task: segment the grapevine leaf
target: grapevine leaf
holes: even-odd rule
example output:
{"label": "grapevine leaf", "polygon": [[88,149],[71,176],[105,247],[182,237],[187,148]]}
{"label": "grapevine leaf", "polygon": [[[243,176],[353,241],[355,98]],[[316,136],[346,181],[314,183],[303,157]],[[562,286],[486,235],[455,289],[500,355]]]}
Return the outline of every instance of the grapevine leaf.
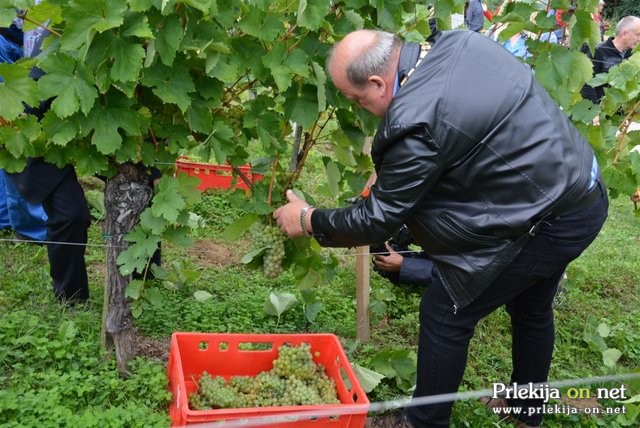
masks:
{"label": "grapevine leaf", "polygon": [[240,20],[238,24],[241,29],[248,34],[264,41],[271,41],[283,34],[285,29],[280,19],[274,15],[266,13],[251,5],[248,5],[249,10]]}
{"label": "grapevine leaf", "polygon": [[308,77],[310,74],[310,70],[308,64],[309,59],[306,53],[302,49],[298,49],[291,52],[285,57],[283,64],[286,68],[292,75],[296,75],[304,77]]}
{"label": "grapevine leaf", "polygon": [[303,304],[308,305],[313,304],[316,300],[316,294],[314,289],[312,288],[300,288],[300,297]]}
{"label": "grapevine leaf", "polygon": [[572,116],[575,121],[580,121],[586,123],[591,123],[594,118],[598,115],[598,107],[588,100],[582,100],[574,105],[572,112],[573,114]]}
{"label": "grapevine leaf", "polygon": [[126,250],[120,253],[117,258],[117,263],[121,274],[126,276],[131,274],[135,271],[141,272],[145,269],[147,259],[138,257],[135,253],[138,251],[132,246]]}
{"label": "grapevine leaf", "polygon": [[360,384],[365,392],[368,393],[374,390],[380,383],[380,381],[386,377],[385,375],[357,364],[353,362],[352,367]]}
{"label": "grapevine leaf", "polygon": [[181,174],[177,177],[169,177],[165,176],[163,179],[171,181],[177,181],[178,185],[178,190],[180,194],[188,204],[195,204],[201,201],[202,195],[200,191],[196,188],[200,180],[196,177],[193,177]]}
{"label": "grapevine leaf", "polygon": [[42,67],[47,73],[38,80],[38,88],[41,99],[55,98],[50,108],[61,118],[66,118],[80,109],[86,114],[91,110],[98,96],[97,91],[90,81],[85,80],[89,78],[83,66],[79,64],[72,58],[63,54],[50,55],[43,63]]}
{"label": "grapevine leaf", "polygon": [[309,305],[306,305],[304,310],[305,316],[306,319],[311,323],[315,322],[315,320],[320,312],[322,310],[323,306],[322,302],[317,301]]}
{"label": "grapevine leaf", "polygon": [[316,96],[316,89],[311,87],[310,85],[303,85],[299,93],[295,93],[293,88],[287,91],[286,98],[285,113],[293,121],[299,124],[304,128],[311,128],[318,118],[318,100]]}
{"label": "grapevine leaf", "polygon": [[337,164],[333,161],[329,161],[326,166],[327,183],[331,192],[333,196],[337,196],[339,192],[339,186],[341,175],[340,169],[339,169]]}
{"label": "grapevine leaf", "polygon": [[73,158],[78,174],[83,175],[93,175],[99,173],[104,173],[109,168],[109,157],[97,152],[93,146],[85,146],[87,145],[76,148],[66,148],[72,150],[73,150]]}
{"label": "grapevine leaf", "polygon": [[182,0],[182,2],[188,5],[205,13],[212,14],[217,14],[217,6],[215,1],[207,0]]}
{"label": "grapevine leaf", "polygon": [[145,86],[153,87],[154,94],[160,98],[163,102],[177,105],[183,113],[185,112],[191,103],[190,93],[195,92],[195,85],[186,68],[178,67],[171,68],[160,65],[145,70],[142,81]]}
{"label": "grapevine leaf", "polygon": [[77,116],[72,116],[68,118],[64,119],[59,118],[58,116],[51,111],[47,111],[43,119],[42,124],[44,133],[50,138],[53,143],[59,146],[64,146],[71,141],[78,135],[80,128]]}
{"label": "grapevine leaf", "polygon": [[214,296],[210,293],[206,291],[202,290],[197,290],[199,291],[194,292],[194,296],[195,300],[199,302],[203,302],[212,299]]}
{"label": "grapevine leaf", "polygon": [[329,3],[300,0],[298,8],[297,19],[297,24],[301,27],[314,31],[319,29],[323,23],[328,11]]}
{"label": "grapevine leaf", "polygon": [[120,128],[126,131],[129,135],[141,135],[140,125],[137,120],[137,115],[125,109],[123,105],[116,104],[112,106],[99,106],[92,109],[86,120],[84,127],[85,132],[93,130],[93,135],[91,141],[101,154],[112,154],[117,150],[122,142],[122,137],[119,132]]}
{"label": "grapevine leaf", "polygon": [[326,102],[327,104],[326,95],[326,90],[325,86],[327,81],[327,76],[323,69],[318,63],[314,61],[312,65],[316,78],[317,86],[317,94],[318,110],[322,111],[326,110]]}
{"label": "grapevine leaf", "polygon": [[189,228],[185,226],[181,226],[177,227],[171,227],[166,230],[163,235],[167,240],[175,245],[182,247],[189,247],[193,246],[194,242],[193,238],[189,237]]}
{"label": "grapevine leaf", "polygon": [[137,226],[125,236],[125,240],[132,243],[129,249],[133,249],[134,255],[146,259],[152,256],[156,250],[159,239],[148,232],[141,227]]}
{"label": "grapevine leaf", "polygon": [[225,228],[222,234],[222,238],[226,240],[232,242],[238,239],[260,218],[257,214],[253,213],[247,213],[229,225]]}
{"label": "grapevine leaf", "polygon": [[180,23],[180,17],[176,14],[172,14],[164,18],[164,21],[159,24],[156,33],[155,48],[164,64],[168,66],[172,66],[182,39],[184,35],[184,31]]}
{"label": "grapevine leaf", "polygon": [[171,223],[175,223],[180,213],[186,206],[186,202],[179,192],[179,185],[177,181],[161,180],[158,186],[158,191],[153,200],[153,204],[151,208],[153,215],[164,218]]}
{"label": "grapevine leaf", "polygon": [[215,130],[210,139],[215,155],[216,162],[219,164],[225,164],[227,161],[227,155],[232,152],[234,141],[234,132],[228,125],[220,122],[214,124],[214,130]]}
{"label": "grapevine leaf", "polygon": [[563,106],[571,106],[570,98],[572,93],[579,92],[585,82],[591,79],[592,75],[592,65],[587,56],[578,51],[571,51],[561,46],[553,45],[547,54],[538,56],[534,62],[535,73],[537,78],[544,87],[555,97],[557,102]]}
{"label": "grapevine leaf", "polygon": [[125,297],[134,300],[139,300],[141,293],[144,283],[142,280],[131,280],[127,285],[125,289]]}
{"label": "grapevine leaf", "polygon": [[292,81],[291,78],[291,74],[288,67],[283,64],[287,56],[287,50],[285,44],[276,44],[271,51],[262,57],[262,64],[269,69],[280,91],[284,91],[291,86]]}
{"label": "grapevine leaf", "polygon": [[33,79],[28,76],[28,69],[22,67],[17,65],[12,65],[0,62],[0,116],[8,120],[13,120],[19,116],[24,110],[24,103],[31,105],[36,105],[38,101],[36,94],[36,84]]}
{"label": "grapevine leaf", "polygon": [[257,130],[260,142],[262,143],[262,145],[267,152],[277,151],[278,148],[282,148],[282,146],[286,146],[286,142],[278,139],[273,136],[268,130],[263,127],[258,127]]}
{"label": "grapevine leaf", "polygon": [[636,145],[631,151],[629,157],[631,166],[639,180],[640,182],[640,146]]}
{"label": "grapevine leaf", "polygon": [[[133,36],[145,39],[150,39],[154,38],[154,36],[149,25],[147,16],[140,14],[131,14],[125,17],[125,21],[122,29],[124,38],[125,37]],[[133,9],[133,6],[130,7]]]}
{"label": "grapevine leaf", "polygon": [[575,23],[571,26],[571,32],[570,43],[572,48],[578,50],[586,43],[594,47],[600,40],[600,32],[598,25],[592,17],[590,12],[583,10],[576,10],[571,20]]}
{"label": "grapevine leaf", "polygon": [[139,74],[143,64],[143,60],[145,56],[145,51],[140,44],[133,43],[128,39],[117,38],[113,40],[110,53],[115,58],[111,72],[111,76],[114,81],[128,82],[138,80]]}
{"label": "grapevine leaf", "polygon": [[315,270],[309,268],[298,282],[297,285],[301,288],[312,288],[319,284],[323,279],[322,274]]}
{"label": "grapevine leaf", "polygon": [[67,25],[61,39],[63,48],[69,51],[73,51],[79,48],[84,44],[89,45],[96,31],[103,32],[112,28],[118,27],[123,23],[123,19],[127,6],[125,0],[78,0],[67,4],[64,14]]}
{"label": "grapevine leaf", "polygon": [[210,111],[207,104],[197,99],[193,99],[191,104],[187,112],[187,118],[190,128],[195,131],[207,134],[211,133],[213,129],[213,122]]}
{"label": "grapevine leaf", "polygon": [[163,295],[161,291],[158,287],[154,287],[147,289],[144,295],[145,299],[151,303],[155,306],[161,306],[164,300],[164,299]]}
{"label": "grapevine leaf", "polygon": [[13,7],[6,7],[2,6],[1,8],[0,6],[0,26],[3,27],[9,27],[12,23],[12,22],[15,17],[15,8]]}
{"label": "grapevine leaf", "polygon": [[205,64],[205,71],[208,76],[215,78],[223,82],[232,82],[240,67],[238,63],[232,60],[229,55],[222,55],[216,51],[208,54]]}
{"label": "grapevine leaf", "polygon": [[248,264],[252,262],[266,250],[271,247],[267,246],[264,246],[253,250],[246,254],[242,257],[241,262],[244,264]]}
{"label": "grapevine leaf", "polygon": [[159,235],[164,231],[168,224],[169,224],[167,220],[161,217],[154,216],[151,211],[151,209],[147,208],[142,213],[140,216],[140,224],[144,229],[149,230],[154,234]]}
{"label": "grapevine leaf", "polygon": [[264,311],[269,315],[276,316],[280,317],[282,313],[283,313],[297,303],[295,295],[288,293],[270,293],[269,299],[264,305]]}
{"label": "grapevine leaf", "polygon": [[346,34],[352,31],[363,28],[365,24],[365,21],[362,16],[361,16],[353,10],[346,10],[344,13],[344,19],[339,20],[334,26],[334,30],[340,34]]}
{"label": "grapevine leaf", "polygon": [[33,115],[28,117],[18,119],[15,124],[21,126],[9,127],[0,127],[0,142],[11,155],[16,158],[22,158],[30,157],[35,155],[35,151],[32,143],[38,137],[40,130],[40,126],[37,120]]}
{"label": "grapevine leaf", "polygon": [[156,5],[157,1],[155,0],[129,0],[130,8],[132,11],[139,12],[143,12],[147,11]]}

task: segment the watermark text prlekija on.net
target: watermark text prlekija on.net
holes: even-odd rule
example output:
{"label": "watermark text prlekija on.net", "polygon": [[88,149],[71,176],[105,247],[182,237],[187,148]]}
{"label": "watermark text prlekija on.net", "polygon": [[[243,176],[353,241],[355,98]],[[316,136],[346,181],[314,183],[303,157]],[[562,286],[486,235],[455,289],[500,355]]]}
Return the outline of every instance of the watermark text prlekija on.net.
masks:
{"label": "watermark text prlekija on.net", "polygon": [[[530,416],[536,414],[562,414],[566,415],[579,414],[609,415],[626,413],[626,407],[623,405],[619,407],[607,407],[593,406],[577,407],[565,404],[550,404],[549,400],[562,400],[562,394],[559,389],[544,383],[538,384],[530,383],[520,385],[516,383],[511,384],[495,383],[493,387],[493,398],[502,398],[510,400],[542,400],[542,406],[526,408],[508,406],[502,407],[496,407],[492,409],[496,414],[516,416],[520,414]],[[625,384],[617,388],[596,388],[595,392],[588,388],[568,388],[564,393],[565,397],[572,400],[581,399],[604,399],[627,400]]]}

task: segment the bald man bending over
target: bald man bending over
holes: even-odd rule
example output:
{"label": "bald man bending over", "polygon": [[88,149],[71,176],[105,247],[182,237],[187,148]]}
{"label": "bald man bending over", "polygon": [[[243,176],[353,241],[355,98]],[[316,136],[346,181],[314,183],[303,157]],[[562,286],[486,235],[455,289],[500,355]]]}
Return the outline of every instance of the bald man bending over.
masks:
{"label": "bald man bending over", "polygon": [[[429,286],[425,290],[420,307],[417,379],[414,397],[457,392],[465,369],[469,342],[479,320],[504,305],[511,318],[513,371],[500,379],[487,379],[487,389],[495,382],[539,385],[547,381],[554,343],[553,300],[559,279],[567,266],[593,241],[607,217],[608,199],[592,149],[523,63],[497,44],[475,32],[465,30],[443,31],[429,44],[406,43],[388,32],[361,30],[348,34],[332,49],[327,65],[332,81],[344,96],[381,118],[370,152],[378,175],[367,199],[346,208],[314,208],[288,191],[288,203],[273,212],[278,225],[290,238],[311,235],[323,246],[350,247],[385,241],[405,223],[416,242],[435,265]],[[449,427],[452,402],[408,407],[405,412],[377,420],[372,426]],[[508,399],[498,396],[481,400],[489,407],[514,406],[523,410],[514,422],[523,427],[540,426],[542,399]]]}

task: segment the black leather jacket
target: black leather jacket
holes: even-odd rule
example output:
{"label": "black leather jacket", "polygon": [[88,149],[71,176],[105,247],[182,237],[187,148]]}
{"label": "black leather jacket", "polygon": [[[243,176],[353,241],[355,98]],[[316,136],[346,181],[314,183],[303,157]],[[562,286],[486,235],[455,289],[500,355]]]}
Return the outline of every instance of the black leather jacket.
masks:
{"label": "black leather jacket", "polygon": [[[378,176],[369,197],[360,204],[342,209],[316,209],[311,217],[314,236],[324,246],[352,246],[382,242],[404,223],[408,226],[416,242],[436,264],[438,274],[453,303],[453,309],[462,308],[475,299],[515,257],[529,238],[531,228],[542,219],[558,214],[588,193],[594,153],[589,145],[536,80],[528,67],[496,43],[479,34],[466,30],[442,31],[425,59],[395,95],[379,127],[372,146],[372,156]],[[399,72],[401,76],[416,62],[418,47],[406,42],[401,53]]]}

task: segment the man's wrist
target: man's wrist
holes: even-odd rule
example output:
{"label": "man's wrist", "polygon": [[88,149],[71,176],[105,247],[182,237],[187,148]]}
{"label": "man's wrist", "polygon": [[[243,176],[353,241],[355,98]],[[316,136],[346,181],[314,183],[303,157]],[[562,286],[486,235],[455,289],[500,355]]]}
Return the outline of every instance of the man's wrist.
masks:
{"label": "man's wrist", "polygon": [[300,214],[300,224],[303,234],[308,236],[312,236],[312,232],[310,231],[306,217],[309,210],[313,208],[312,206],[306,206],[301,209]]}

